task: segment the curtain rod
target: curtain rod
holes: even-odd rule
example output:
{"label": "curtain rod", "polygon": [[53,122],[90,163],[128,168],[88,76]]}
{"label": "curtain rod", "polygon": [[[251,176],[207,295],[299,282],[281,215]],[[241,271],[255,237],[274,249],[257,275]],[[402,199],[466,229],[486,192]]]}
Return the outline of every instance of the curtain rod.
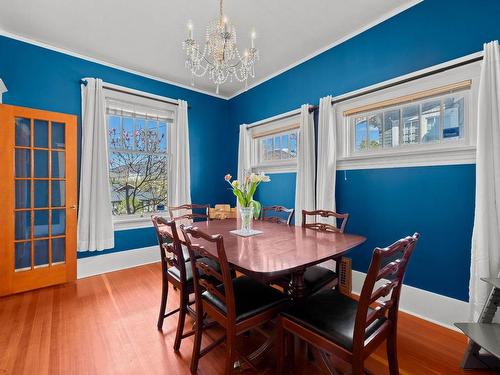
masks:
{"label": "curtain rod", "polygon": [[[252,125],[247,126],[247,130],[267,124],[275,121],[282,120],[299,115],[300,113],[300,108],[281,114],[259,121],[256,123]],[[313,113],[317,106],[309,106],[309,113]]]}
{"label": "curtain rod", "polygon": [[478,56],[480,57],[475,57],[462,61],[456,63],[451,65],[439,68],[397,81],[386,84],[382,86],[377,87],[370,89],[338,99],[333,99],[331,103],[332,105],[362,96],[389,88],[406,83],[423,78],[447,71],[456,68],[470,64],[479,61],[483,60],[483,56]]}
{"label": "curtain rod", "polygon": [[[103,88],[117,92],[136,96],[148,99],[153,100],[164,103],[172,104],[178,106],[178,102],[173,100],[170,100],[162,99],[146,95],[117,88],[116,86],[107,84],[103,81]],[[86,86],[88,82],[84,79],[80,79],[80,83]],[[188,105],[188,109],[192,108],[190,107],[192,106]]]}

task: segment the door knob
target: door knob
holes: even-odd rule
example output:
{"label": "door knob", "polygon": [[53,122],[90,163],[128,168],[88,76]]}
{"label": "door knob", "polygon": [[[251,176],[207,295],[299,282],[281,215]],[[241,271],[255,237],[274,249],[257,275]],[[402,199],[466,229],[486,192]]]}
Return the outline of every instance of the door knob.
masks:
{"label": "door knob", "polygon": [[73,205],[69,207],[72,208],[70,209],[76,210],[76,205]]}

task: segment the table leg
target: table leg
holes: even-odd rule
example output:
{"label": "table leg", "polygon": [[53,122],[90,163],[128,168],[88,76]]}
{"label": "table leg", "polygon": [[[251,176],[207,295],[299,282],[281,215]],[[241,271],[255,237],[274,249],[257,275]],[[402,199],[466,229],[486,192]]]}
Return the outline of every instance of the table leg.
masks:
{"label": "table leg", "polygon": [[299,300],[305,297],[306,293],[306,288],[304,278],[305,269],[301,269],[293,272],[291,276],[291,279],[288,292],[293,300]]}

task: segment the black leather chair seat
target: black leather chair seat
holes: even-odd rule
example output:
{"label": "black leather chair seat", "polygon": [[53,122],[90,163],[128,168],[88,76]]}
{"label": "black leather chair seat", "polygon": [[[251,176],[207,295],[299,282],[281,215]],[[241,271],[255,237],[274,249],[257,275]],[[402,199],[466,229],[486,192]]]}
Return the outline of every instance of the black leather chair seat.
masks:
{"label": "black leather chair seat", "polygon": [[308,290],[316,290],[329,281],[336,278],[337,276],[335,272],[327,268],[318,265],[312,266],[307,268],[304,274],[304,279],[305,285]]}
{"label": "black leather chair seat", "polygon": [[[327,290],[316,293],[301,303],[291,306],[281,313],[283,316],[324,337],[350,351],[352,350],[355,319],[356,317],[358,302],[346,296],[335,290]],[[366,331],[366,337],[368,337],[380,327],[387,318],[380,318],[370,325]]]}
{"label": "black leather chair seat", "polygon": [[[187,282],[191,282],[193,280],[193,276],[191,263],[192,262],[188,261],[185,263],[186,273],[186,280]],[[208,258],[201,258],[202,261],[208,265],[215,268],[220,272],[220,266],[215,260]],[[180,270],[176,267],[171,267],[168,269],[168,273],[180,281]],[[200,269],[200,276],[203,277],[203,273]]]}
{"label": "black leather chair seat", "polygon": [[[271,287],[258,282],[246,276],[243,276],[233,279],[233,288],[235,300],[236,317],[236,321],[241,321],[275,306],[287,301],[288,297],[279,291]],[[202,298],[213,305],[226,315],[227,311],[225,304],[218,297],[206,291],[202,294]],[[217,288],[224,294],[224,288],[222,284]]]}

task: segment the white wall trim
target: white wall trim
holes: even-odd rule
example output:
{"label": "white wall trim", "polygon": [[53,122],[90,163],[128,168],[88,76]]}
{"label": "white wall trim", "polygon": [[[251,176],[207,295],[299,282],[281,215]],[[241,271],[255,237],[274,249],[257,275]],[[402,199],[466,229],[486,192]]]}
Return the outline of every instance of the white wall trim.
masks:
{"label": "white wall trim", "polygon": [[254,82],[247,87],[239,90],[234,94],[228,97],[229,100],[273,78],[325,52],[330,49],[341,44],[350,39],[389,19],[421,2],[423,0],[414,0],[406,4],[396,8],[349,34],[321,48],[306,56],[283,68],[265,77]]}
{"label": "white wall trim", "polygon": [[58,52],[117,69],[147,78],[183,88],[193,91],[219,98],[229,100],[291,69],[336,46],[358,35],[408,9],[421,2],[423,0],[414,0],[406,4],[396,8],[349,34],[325,46],[281,69],[259,80],[254,82],[249,86],[239,90],[235,93],[227,96],[216,94],[210,91],[201,89],[159,77],[102,60],[84,55],[73,51],[58,47],[39,41],[13,33],[0,28],[0,35]]}
{"label": "white wall trim", "polygon": [[16,40],[40,47],[57,52],[109,67],[157,81],[182,88],[214,97],[227,100],[230,98],[226,96],[219,95],[209,91],[172,81],[139,71],[122,66],[102,60],[90,57],[73,51],[58,47],[42,42],[12,33],[0,28],[0,35]]}
{"label": "white wall trim", "polygon": [[160,256],[158,246],[153,246],[131,250],[121,251],[102,255],[98,255],[84,258],[77,259],[77,278],[79,279],[104,273],[111,272],[134,267],[147,264],[158,262],[160,261]]}
{"label": "white wall trim", "polygon": [[[452,324],[456,322],[466,322],[470,321],[469,316],[469,303],[441,295],[407,285],[403,285],[401,295],[400,306],[400,310],[407,313],[439,325],[452,330],[458,331],[459,330]],[[353,270],[353,293],[359,295],[365,278],[367,274]]]}
{"label": "white wall trim", "polygon": [[425,166],[454,165],[471,164],[475,164],[476,160],[476,146],[462,146],[464,147],[450,149],[438,148],[435,149],[423,150],[417,153],[413,152],[410,153],[398,152],[382,155],[371,154],[346,158],[339,158],[337,161],[337,170],[381,169],[386,168],[412,167]]}

